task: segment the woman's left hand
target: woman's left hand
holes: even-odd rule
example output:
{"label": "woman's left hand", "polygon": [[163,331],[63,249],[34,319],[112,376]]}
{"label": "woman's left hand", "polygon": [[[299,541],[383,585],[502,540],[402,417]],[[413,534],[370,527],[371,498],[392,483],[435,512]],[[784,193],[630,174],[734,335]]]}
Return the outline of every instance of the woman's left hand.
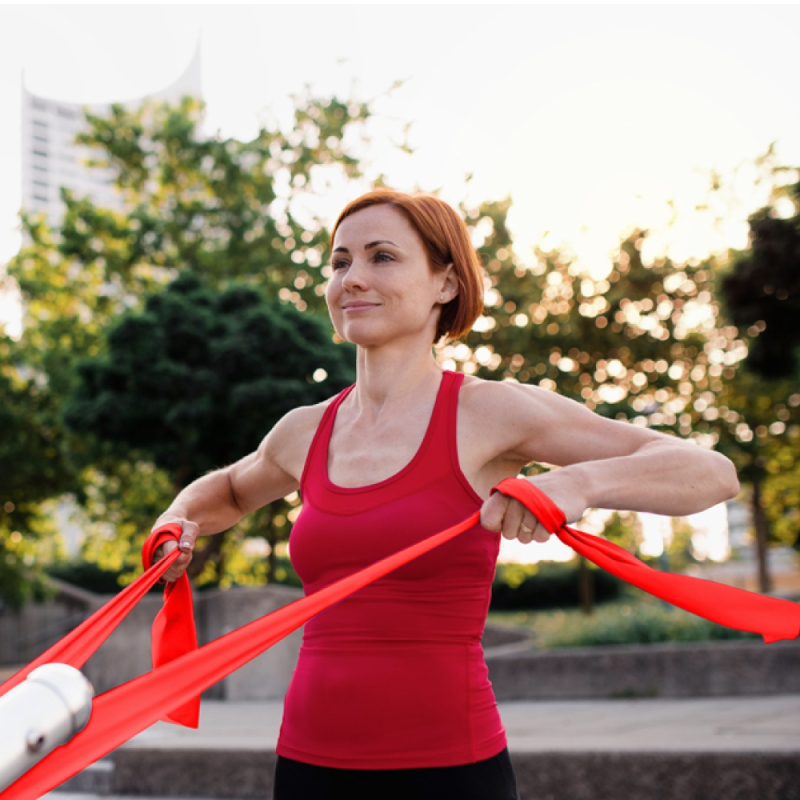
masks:
{"label": "woman's left hand", "polygon": [[[502,536],[510,540],[516,539],[525,544],[535,541],[542,543],[548,541],[551,535],[536,519],[522,503],[496,491],[481,507],[481,525],[488,530],[501,532]],[[578,522],[587,509],[582,493],[572,480],[567,469],[561,469],[524,479],[533,484],[546,495],[565,514],[567,523]]]}

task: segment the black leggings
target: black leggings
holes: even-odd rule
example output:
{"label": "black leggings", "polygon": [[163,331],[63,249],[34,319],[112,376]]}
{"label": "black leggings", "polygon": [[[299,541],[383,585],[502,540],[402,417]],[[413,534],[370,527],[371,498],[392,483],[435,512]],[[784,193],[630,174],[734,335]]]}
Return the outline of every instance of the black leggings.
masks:
{"label": "black leggings", "polygon": [[379,770],[354,770],[315,766],[279,756],[276,763],[273,800],[519,800],[515,778],[507,749],[487,760],[470,764],[448,767]]}

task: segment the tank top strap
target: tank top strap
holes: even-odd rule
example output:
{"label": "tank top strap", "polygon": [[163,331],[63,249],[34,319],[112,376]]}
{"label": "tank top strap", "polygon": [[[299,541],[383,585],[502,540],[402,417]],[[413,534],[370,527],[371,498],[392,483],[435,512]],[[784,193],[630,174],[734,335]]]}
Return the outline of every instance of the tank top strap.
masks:
{"label": "tank top strap", "polygon": [[328,446],[337,410],[344,400],[354,388],[356,384],[353,384],[340,392],[327,406],[319,423],[308,452],[301,477],[299,491],[302,500],[304,493],[304,489],[309,481],[318,484],[322,483],[324,478],[327,474],[327,466],[326,459],[328,451]]}
{"label": "tank top strap", "polygon": [[464,373],[445,371],[444,377],[447,381],[443,388],[445,395],[442,399],[441,407],[438,412],[441,416],[437,419],[436,429],[440,438],[438,445],[442,454],[442,461],[448,460],[450,474],[469,498],[479,506],[483,503],[482,499],[475,491],[462,471],[459,458],[457,437],[458,429],[458,410],[459,394],[465,378]]}
{"label": "tank top strap", "polygon": [[440,460],[452,463],[457,463],[457,442],[456,437],[458,401],[459,390],[464,379],[464,374],[446,370],[442,376],[442,381],[429,425],[429,432],[430,440],[428,444],[430,453],[435,453]]}

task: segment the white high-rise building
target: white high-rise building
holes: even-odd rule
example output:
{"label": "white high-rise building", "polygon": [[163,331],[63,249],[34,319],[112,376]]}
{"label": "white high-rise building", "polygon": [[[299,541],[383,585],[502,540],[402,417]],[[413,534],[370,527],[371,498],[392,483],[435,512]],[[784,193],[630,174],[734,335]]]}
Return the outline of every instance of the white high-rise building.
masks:
{"label": "white high-rise building", "polygon": [[[26,89],[23,77],[22,98],[22,209],[27,212],[45,213],[51,226],[58,227],[63,217],[64,210],[59,191],[63,187],[70,189],[78,196],[89,196],[96,205],[113,208],[120,206],[110,171],[95,167],[89,168],[85,162],[91,155],[89,149],[74,143],[75,135],[85,128],[84,107],[97,116],[110,113],[111,104],[90,104],[86,106],[42,97],[34,94]],[[199,44],[186,70],[173,84],[158,92],[122,104],[128,107],[136,107],[146,99],[175,102],[185,95],[201,97],[200,48]]]}

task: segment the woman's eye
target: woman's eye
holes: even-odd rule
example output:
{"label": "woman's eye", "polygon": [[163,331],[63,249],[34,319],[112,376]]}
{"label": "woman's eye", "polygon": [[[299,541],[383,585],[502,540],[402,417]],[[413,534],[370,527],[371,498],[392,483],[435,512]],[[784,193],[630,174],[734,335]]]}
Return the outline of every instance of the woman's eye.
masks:
{"label": "woman's eye", "polygon": [[331,263],[332,270],[335,270],[343,268],[347,266],[347,262],[342,260],[336,260]]}
{"label": "woman's eye", "polygon": [[385,252],[377,252],[375,256],[376,259],[382,257],[387,257],[385,258],[391,260],[391,255]]}

